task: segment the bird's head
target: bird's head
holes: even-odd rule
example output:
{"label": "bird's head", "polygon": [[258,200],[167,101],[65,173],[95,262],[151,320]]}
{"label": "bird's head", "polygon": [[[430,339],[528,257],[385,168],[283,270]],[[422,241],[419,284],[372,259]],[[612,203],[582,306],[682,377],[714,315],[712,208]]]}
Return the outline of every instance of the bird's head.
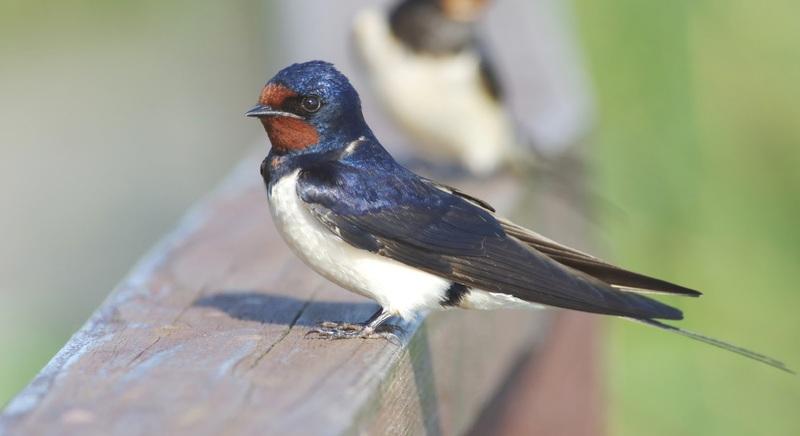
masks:
{"label": "bird's head", "polygon": [[259,118],[268,134],[274,153],[281,155],[288,154],[302,154],[333,149],[365,134],[369,131],[362,114],[359,96],[346,77],[329,63],[320,60],[290,65],[279,72],[264,86],[256,106],[246,113],[246,116]]}

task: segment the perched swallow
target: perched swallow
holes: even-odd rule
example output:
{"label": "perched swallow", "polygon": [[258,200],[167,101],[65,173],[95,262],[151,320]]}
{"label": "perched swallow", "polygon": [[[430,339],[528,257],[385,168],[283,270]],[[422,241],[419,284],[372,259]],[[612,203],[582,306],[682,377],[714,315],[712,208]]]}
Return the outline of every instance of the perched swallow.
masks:
{"label": "perched swallow", "polygon": [[356,50],[371,80],[375,92],[392,115],[420,144],[419,153],[430,161],[441,163],[454,163],[477,175],[488,175],[507,164],[533,163],[533,148],[522,145],[516,127],[505,107],[498,78],[476,35],[475,24],[486,4],[487,0],[403,0],[388,13],[375,9],[367,9],[358,14],[354,22],[354,38]]}
{"label": "perched swallow", "polygon": [[622,317],[691,337],[788,371],[781,362],[723,342],[661,323],[658,319],[682,320],[682,311],[645,296],[639,292],[657,292],[687,296],[700,296],[695,290],[619,268],[597,258],[565,246],[498,216],[488,203],[449,187],[419,176],[399,165],[378,141],[363,118],[359,96],[346,77],[327,62],[313,61],[289,66],[278,73],[264,86],[256,106],[245,115],[260,119],[273,146],[261,166],[275,225],[292,250],[316,272],[346,289],[378,301],[382,309],[361,326],[324,323],[317,333],[330,338],[375,337],[377,327],[393,314],[407,319],[422,311],[456,307],[471,309],[521,308],[548,306]]}

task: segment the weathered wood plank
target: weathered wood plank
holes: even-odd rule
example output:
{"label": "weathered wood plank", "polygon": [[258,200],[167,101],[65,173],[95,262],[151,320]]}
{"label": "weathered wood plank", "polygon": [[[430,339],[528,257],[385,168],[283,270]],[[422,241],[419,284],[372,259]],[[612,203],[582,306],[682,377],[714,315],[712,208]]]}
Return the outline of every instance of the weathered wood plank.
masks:
{"label": "weathered wood plank", "polygon": [[[407,429],[423,423],[452,426],[452,430],[464,430],[483,403],[473,394],[497,386],[541,319],[528,313],[474,313],[469,320],[455,313],[443,314],[422,330],[418,321],[407,325],[403,348],[384,341],[324,341],[304,338],[310,326],[330,318],[356,321],[367,317],[375,308],[374,303],[338,289],[310,272],[284,246],[272,226],[257,173],[258,159],[250,158],[219,191],[188,215],[175,233],[149,255],[113,293],[93,317],[28,388],[11,403],[0,419],[3,431],[19,434],[149,434],[289,433],[334,434],[356,425],[364,429],[377,422]],[[509,180],[499,180],[475,191],[493,195],[497,204],[507,207],[516,192]],[[430,414],[431,388],[464,401],[451,403],[436,414]],[[431,383],[433,374],[453,377],[453,381]],[[484,352],[492,352],[493,359],[473,358]]]}
{"label": "weathered wood plank", "polygon": [[596,436],[605,434],[605,411],[604,404],[600,345],[597,316],[572,312],[559,312],[544,343],[536,351],[536,358],[529,359],[513,372],[500,395],[491,402],[468,434],[477,436],[489,434],[500,435]]}

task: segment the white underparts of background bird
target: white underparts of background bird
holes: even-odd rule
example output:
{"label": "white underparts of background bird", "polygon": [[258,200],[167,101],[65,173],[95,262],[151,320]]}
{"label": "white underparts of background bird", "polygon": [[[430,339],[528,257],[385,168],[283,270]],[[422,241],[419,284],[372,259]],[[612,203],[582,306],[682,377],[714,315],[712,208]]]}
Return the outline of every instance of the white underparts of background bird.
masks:
{"label": "white underparts of background bird", "polygon": [[536,161],[536,153],[529,135],[520,135],[521,130],[511,117],[503,99],[503,90],[494,66],[476,34],[475,22],[482,14],[487,1],[404,0],[399,2],[388,12],[373,8],[367,9],[357,15],[353,27],[356,52],[369,77],[374,92],[394,119],[416,142],[418,154],[435,163],[461,165],[473,175],[487,176],[506,166],[521,172],[530,170],[529,165]]}

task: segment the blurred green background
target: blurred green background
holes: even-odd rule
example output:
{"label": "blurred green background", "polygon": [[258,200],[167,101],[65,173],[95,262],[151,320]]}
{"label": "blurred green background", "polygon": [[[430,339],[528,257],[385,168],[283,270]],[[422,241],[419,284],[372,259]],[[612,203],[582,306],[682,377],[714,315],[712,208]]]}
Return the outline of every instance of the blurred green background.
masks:
{"label": "blurred green background", "polygon": [[[681,282],[706,292],[700,300],[672,300],[686,311],[687,319],[682,325],[783,359],[796,369],[800,368],[800,294],[796,277],[800,266],[800,27],[800,4],[792,0],[760,2],[742,0],[698,1],[576,0],[578,26],[597,94],[600,126],[593,152],[597,191],[625,213],[610,210],[603,215],[600,239],[609,247],[614,259],[627,266]],[[612,435],[800,435],[800,381],[793,377],[724,352],[623,321],[612,321],[607,365]]]}
{"label": "blurred green background", "polygon": [[[4,241],[0,248],[0,405],[26,384],[76,329],[143,252],[168,230],[179,215],[232,167],[247,147],[262,139],[260,129],[240,116],[267,74],[278,67],[270,63],[270,16],[260,1],[43,1],[1,0],[0,13],[0,191],[5,205],[0,221]],[[702,300],[669,300],[687,310],[685,326],[783,359],[796,368],[800,365],[800,320],[793,312],[800,302],[794,279],[800,257],[800,27],[796,23],[800,7],[794,1],[707,1],[573,0],[575,20],[598,101],[599,125],[593,144],[594,191],[620,209],[603,208],[596,238],[619,263],[703,290]],[[622,321],[611,321],[607,362],[611,434],[618,435],[781,435],[800,434],[800,383],[798,379],[718,350]]]}

